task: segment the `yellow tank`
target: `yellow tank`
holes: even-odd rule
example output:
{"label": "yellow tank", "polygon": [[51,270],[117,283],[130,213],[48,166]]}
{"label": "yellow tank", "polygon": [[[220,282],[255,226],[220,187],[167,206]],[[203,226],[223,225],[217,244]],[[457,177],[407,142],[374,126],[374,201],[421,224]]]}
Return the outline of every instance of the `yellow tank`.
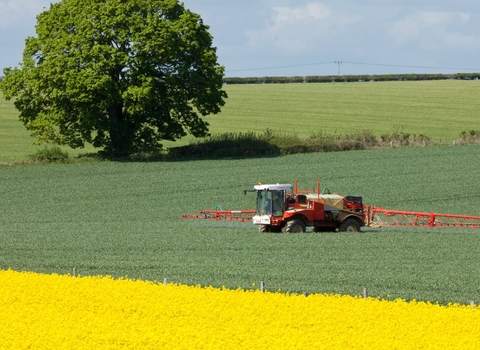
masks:
{"label": "yellow tank", "polygon": [[[323,201],[324,205],[329,207],[333,207],[337,209],[344,209],[344,200],[343,202],[344,197],[337,194],[321,194],[320,197],[320,201]],[[313,201],[318,201],[318,195],[313,193],[312,194],[308,194],[306,195],[308,200]]]}

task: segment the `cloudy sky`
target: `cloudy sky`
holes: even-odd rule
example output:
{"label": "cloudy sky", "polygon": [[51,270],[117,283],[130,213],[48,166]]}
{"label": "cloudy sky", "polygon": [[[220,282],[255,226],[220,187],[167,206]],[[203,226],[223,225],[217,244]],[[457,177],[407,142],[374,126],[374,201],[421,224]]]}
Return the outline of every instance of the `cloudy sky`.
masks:
{"label": "cloudy sky", "polygon": [[[480,0],[309,0],[184,0],[185,6],[200,15],[210,28],[221,64],[226,67],[226,76],[272,76],[358,74],[480,72]],[[48,7],[52,0],[0,0],[0,68],[16,66],[21,61],[25,37],[35,34],[36,15]]]}

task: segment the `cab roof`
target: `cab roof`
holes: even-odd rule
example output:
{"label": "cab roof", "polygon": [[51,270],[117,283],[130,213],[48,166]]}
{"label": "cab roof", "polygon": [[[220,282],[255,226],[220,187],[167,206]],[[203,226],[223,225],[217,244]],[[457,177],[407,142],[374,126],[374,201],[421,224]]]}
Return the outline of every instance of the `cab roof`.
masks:
{"label": "cab roof", "polygon": [[276,183],[278,184],[262,184],[256,185],[255,184],[254,189],[258,191],[265,190],[290,190],[292,189],[292,185],[290,184],[280,184]]}

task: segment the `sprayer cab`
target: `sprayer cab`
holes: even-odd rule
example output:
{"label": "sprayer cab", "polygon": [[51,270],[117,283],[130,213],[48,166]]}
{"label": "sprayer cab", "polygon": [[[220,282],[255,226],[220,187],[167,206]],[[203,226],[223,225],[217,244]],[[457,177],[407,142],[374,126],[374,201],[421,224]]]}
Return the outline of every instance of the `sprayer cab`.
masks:
{"label": "sprayer cab", "polygon": [[257,185],[253,187],[257,194],[256,203],[256,214],[253,218],[253,222],[256,224],[265,225],[270,225],[273,218],[283,217],[286,208],[287,198],[291,198],[292,185],[288,184],[276,184],[272,185]]}

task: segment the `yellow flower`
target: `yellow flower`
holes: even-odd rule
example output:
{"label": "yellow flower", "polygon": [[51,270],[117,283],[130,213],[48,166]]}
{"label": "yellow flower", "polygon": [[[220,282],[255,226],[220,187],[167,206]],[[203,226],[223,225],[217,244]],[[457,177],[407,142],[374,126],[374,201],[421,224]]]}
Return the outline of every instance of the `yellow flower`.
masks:
{"label": "yellow flower", "polygon": [[0,270],[0,349],[191,349],[249,349],[254,348],[287,349],[468,349],[480,348],[480,309],[467,305],[451,304],[444,306],[428,302],[396,300],[392,301],[348,296],[311,294],[307,296],[247,290],[192,286],[126,279],[114,279],[110,276],[80,277],[41,274]]}

